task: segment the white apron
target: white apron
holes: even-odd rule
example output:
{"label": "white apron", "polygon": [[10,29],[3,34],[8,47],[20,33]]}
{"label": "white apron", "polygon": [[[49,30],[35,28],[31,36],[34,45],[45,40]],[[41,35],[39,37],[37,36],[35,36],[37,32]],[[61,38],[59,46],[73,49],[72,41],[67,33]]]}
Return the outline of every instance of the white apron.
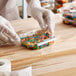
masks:
{"label": "white apron", "polygon": [[14,20],[19,19],[19,14],[18,9],[16,5],[16,0],[0,0],[0,15],[4,17],[9,20]]}

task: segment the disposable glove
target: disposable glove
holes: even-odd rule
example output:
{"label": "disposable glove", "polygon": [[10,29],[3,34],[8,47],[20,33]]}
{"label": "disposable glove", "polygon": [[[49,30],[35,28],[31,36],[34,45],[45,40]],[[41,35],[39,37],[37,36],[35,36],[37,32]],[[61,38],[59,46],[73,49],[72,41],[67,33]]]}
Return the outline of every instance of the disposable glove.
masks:
{"label": "disposable glove", "polygon": [[7,45],[19,44],[20,43],[20,39],[14,30],[9,21],[4,18],[1,16],[0,17],[0,46],[5,45],[9,44]]}
{"label": "disposable glove", "polygon": [[53,12],[52,11],[41,7],[40,2],[39,0],[27,0],[28,2],[28,6],[32,16],[38,21],[40,26],[42,30],[49,30],[50,34],[53,35],[54,35],[55,22],[55,18],[53,17],[55,17]]}

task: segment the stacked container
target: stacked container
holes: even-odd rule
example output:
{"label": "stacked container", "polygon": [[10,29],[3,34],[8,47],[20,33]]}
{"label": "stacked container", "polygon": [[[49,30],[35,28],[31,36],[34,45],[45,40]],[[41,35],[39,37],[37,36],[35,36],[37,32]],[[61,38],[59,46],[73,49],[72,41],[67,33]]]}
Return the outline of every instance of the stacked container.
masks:
{"label": "stacked container", "polygon": [[66,10],[64,10],[63,15],[64,18],[63,21],[64,24],[76,26],[76,6],[74,6]]}

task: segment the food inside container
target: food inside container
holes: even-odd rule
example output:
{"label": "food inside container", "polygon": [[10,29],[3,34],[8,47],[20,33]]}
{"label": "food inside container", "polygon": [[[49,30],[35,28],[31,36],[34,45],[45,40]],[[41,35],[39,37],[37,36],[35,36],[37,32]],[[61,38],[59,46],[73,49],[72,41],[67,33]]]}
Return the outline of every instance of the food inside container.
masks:
{"label": "food inside container", "polygon": [[40,30],[41,31],[35,30],[22,34],[20,34],[22,46],[23,46],[30,49],[34,50],[43,48],[47,46],[49,46],[53,44],[55,40],[55,37],[52,37],[48,32],[44,32]]}
{"label": "food inside container", "polygon": [[68,9],[65,9],[63,12],[63,23],[66,24],[74,26],[76,26],[76,6],[73,6]]}
{"label": "food inside container", "polygon": [[76,27],[76,21],[72,20],[73,19],[64,18],[63,21],[64,24],[71,25]]}
{"label": "food inside container", "polygon": [[41,4],[42,7],[46,8],[50,7],[49,0],[40,0]]}
{"label": "food inside container", "polygon": [[68,11],[68,13],[63,13],[63,18],[64,16],[63,23],[71,25],[76,26],[76,14],[75,16],[76,12],[74,10],[73,12],[71,11],[72,12]]}

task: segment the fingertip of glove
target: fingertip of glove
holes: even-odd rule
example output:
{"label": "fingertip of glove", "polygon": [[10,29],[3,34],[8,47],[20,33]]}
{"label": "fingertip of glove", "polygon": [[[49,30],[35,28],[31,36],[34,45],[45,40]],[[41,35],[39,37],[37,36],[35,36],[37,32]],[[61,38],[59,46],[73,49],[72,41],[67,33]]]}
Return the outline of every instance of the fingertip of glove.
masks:
{"label": "fingertip of glove", "polygon": [[20,45],[21,43],[20,38],[15,39],[17,40],[10,39],[11,45]]}
{"label": "fingertip of glove", "polygon": [[20,39],[16,40],[15,39],[14,45],[21,45],[21,43]]}

